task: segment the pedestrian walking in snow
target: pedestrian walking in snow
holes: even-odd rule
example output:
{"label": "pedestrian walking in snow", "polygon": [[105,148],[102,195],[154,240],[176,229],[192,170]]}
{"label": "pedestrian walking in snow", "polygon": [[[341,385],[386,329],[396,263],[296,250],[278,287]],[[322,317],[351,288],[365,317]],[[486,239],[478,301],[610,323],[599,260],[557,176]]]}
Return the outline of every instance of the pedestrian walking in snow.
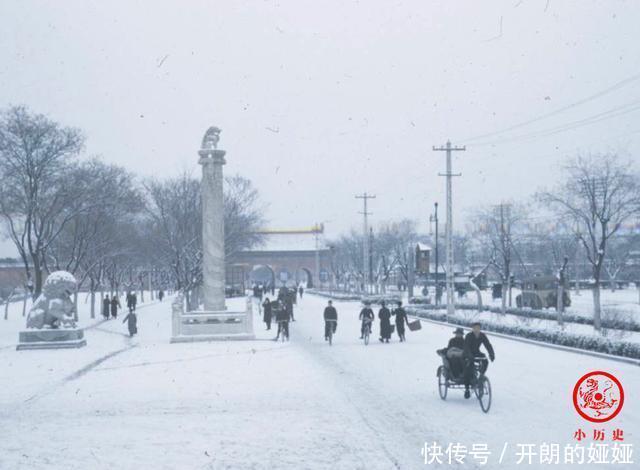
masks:
{"label": "pedestrian walking in snow", "polygon": [[127,322],[127,325],[130,337],[134,336],[137,332],[137,315],[133,312],[129,312],[125,317],[123,320],[123,323]]}
{"label": "pedestrian walking in snow", "polygon": [[159,301],[162,302],[164,297],[164,294],[163,290],[160,290],[158,294]]}
{"label": "pedestrian walking in snow", "polygon": [[337,310],[333,307],[331,299],[330,301],[329,299],[327,307],[324,310],[323,316],[325,321],[325,327],[324,332],[325,336],[325,340],[328,341],[330,329],[332,329],[332,333],[335,333],[337,328],[337,319],[338,321]]}
{"label": "pedestrian walking in snow", "polygon": [[391,336],[391,321],[390,323],[391,314],[384,301],[382,301],[380,311],[379,309],[378,317],[380,321],[380,336],[379,341],[389,343]]}
{"label": "pedestrian walking in snow", "polygon": [[302,299],[304,291],[304,289],[302,285],[301,284],[298,290],[299,292],[300,299]]}
{"label": "pedestrian walking in snow", "polygon": [[137,297],[135,293],[130,291],[127,295],[126,299],[127,305],[129,312],[134,312],[136,311]]}
{"label": "pedestrian walking in snow", "polygon": [[109,319],[110,313],[110,300],[108,295],[105,295],[105,296],[102,302],[102,314],[105,319],[105,320]]}
{"label": "pedestrian walking in snow", "polygon": [[395,317],[396,330],[400,340],[400,342],[404,342],[406,340],[405,335],[405,323],[408,327],[408,320],[406,312],[402,306],[402,302],[398,300],[398,308],[394,309],[393,314]]}
{"label": "pedestrian walking in snow", "polygon": [[265,300],[262,305],[263,309],[263,320],[266,324],[267,327],[266,330],[270,330],[271,326],[272,316],[272,307],[270,299],[266,296]]}
{"label": "pedestrian walking in snow", "polygon": [[120,307],[120,303],[117,295],[114,294],[111,300],[110,306],[111,314],[112,318],[117,318],[118,310]]}
{"label": "pedestrian walking in snow", "polygon": [[286,296],[285,305],[286,310],[288,315],[289,315],[290,321],[296,322],[295,321],[293,304],[294,304],[292,296],[290,294]]}

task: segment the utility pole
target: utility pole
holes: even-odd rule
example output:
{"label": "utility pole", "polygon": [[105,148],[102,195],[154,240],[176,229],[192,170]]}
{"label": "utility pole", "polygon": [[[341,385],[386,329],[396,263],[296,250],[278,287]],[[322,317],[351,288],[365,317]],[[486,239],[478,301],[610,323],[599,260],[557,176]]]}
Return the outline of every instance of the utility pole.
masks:
{"label": "utility pole", "polygon": [[369,241],[368,216],[373,214],[368,211],[368,200],[377,198],[375,195],[370,195],[365,192],[361,195],[356,195],[355,198],[363,200],[363,211],[358,213],[363,215],[364,224],[363,231],[363,284],[364,282],[365,292],[367,288],[367,279],[370,270],[369,263],[370,265],[369,252]]}
{"label": "utility pole", "polygon": [[[316,222],[314,229],[315,241],[315,267],[317,282],[317,287],[314,283],[312,279],[311,282],[312,286],[319,290],[321,284],[320,273],[320,268],[319,245],[319,231],[321,230],[321,226]],[[323,225],[322,228],[323,231]]]}
{"label": "utility pole", "polygon": [[439,236],[438,229],[438,204],[436,201],[434,204],[434,214],[430,218],[430,223],[431,221],[435,222],[435,260],[434,283],[434,297],[436,307],[439,303],[438,288],[438,271],[439,267],[438,236]]}
{"label": "utility pole", "polygon": [[452,177],[461,175],[452,173],[452,151],[465,151],[466,147],[453,147],[448,140],[445,146],[437,147],[433,146],[433,151],[446,151],[446,173],[438,175],[446,177],[446,196],[447,200],[446,215],[446,257],[447,267],[446,276],[447,298],[447,315],[453,315],[455,310],[454,303],[454,277],[453,231],[452,202]]}
{"label": "utility pole", "polygon": [[369,231],[369,241],[368,254],[369,260],[368,265],[369,269],[368,274],[368,280],[369,284],[372,284],[373,280],[373,249],[374,239],[373,230],[370,226]]}

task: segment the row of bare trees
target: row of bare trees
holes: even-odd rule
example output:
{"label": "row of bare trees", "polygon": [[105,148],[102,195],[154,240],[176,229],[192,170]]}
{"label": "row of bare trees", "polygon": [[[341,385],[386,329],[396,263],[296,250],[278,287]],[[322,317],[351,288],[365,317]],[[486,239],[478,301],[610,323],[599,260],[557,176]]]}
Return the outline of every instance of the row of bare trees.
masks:
{"label": "row of bare trees", "polygon": [[[140,179],[122,167],[108,164],[97,158],[82,158],[84,139],[81,130],[63,126],[42,115],[33,113],[23,107],[12,107],[0,113],[0,215],[6,233],[16,246],[34,297],[40,294],[47,273],[61,269],[74,273],[79,282],[79,287],[91,292],[93,316],[96,291],[118,292],[148,283],[152,274],[176,289],[190,289],[201,281],[201,234],[200,185],[197,179],[187,173],[163,179]],[[239,176],[227,177],[225,192],[225,234],[227,250],[231,253],[249,246],[257,241],[255,233],[262,224],[261,209],[257,191],[250,181]]]}
{"label": "row of bare trees", "polygon": [[640,251],[640,238],[638,231],[640,212],[640,179],[632,163],[610,154],[582,156],[571,160],[565,165],[561,183],[554,188],[539,191],[529,205],[509,203],[476,211],[473,227],[469,234],[476,246],[476,262],[487,258],[502,282],[503,296],[503,308],[507,302],[511,305],[511,279],[516,265],[524,275],[532,276],[544,269],[561,274],[569,261],[577,284],[581,277],[588,279],[593,296],[594,328],[601,330],[601,288],[605,275],[613,287],[620,272],[629,264],[631,254]]}
{"label": "row of bare trees", "polygon": [[404,219],[399,221],[382,224],[369,234],[369,250],[371,273],[364,273],[364,234],[354,231],[339,238],[332,243],[331,267],[335,281],[338,286],[346,289],[350,286],[362,288],[363,284],[371,283],[384,291],[395,274],[399,272],[404,283],[408,282],[409,270],[409,246],[421,238],[417,232],[417,222],[410,219]]}
{"label": "row of bare trees", "polygon": [[[476,274],[485,270],[502,285],[502,308],[513,305],[512,284],[515,275],[519,280],[541,274],[553,274],[564,281],[569,271],[579,289],[580,281],[586,281],[593,294],[594,327],[600,331],[602,312],[600,293],[605,278],[615,288],[617,277],[625,271],[628,277],[632,254],[640,255],[640,179],[632,163],[612,154],[584,156],[568,160],[561,175],[561,181],[555,188],[539,190],[530,201],[510,202],[474,209],[465,233],[454,238],[456,270]],[[440,273],[446,270],[441,241],[418,233],[416,221],[408,219],[396,223],[383,224],[370,234],[371,273],[363,273],[363,234],[355,231],[334,240],[332,259],[333,276],[339,287],[363,285],[365,278],[383,289],[393,274],[408,283],[409,250],[417,241],[427,241],[434,247],[437,242],[440,247]],[[640,281],[639,269],[634,280]]]}

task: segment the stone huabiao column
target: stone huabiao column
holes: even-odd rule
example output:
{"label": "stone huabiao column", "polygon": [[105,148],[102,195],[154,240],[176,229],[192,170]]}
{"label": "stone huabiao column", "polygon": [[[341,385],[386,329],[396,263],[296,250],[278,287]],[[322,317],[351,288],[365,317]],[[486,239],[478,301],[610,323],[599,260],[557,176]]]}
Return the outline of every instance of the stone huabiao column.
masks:
{"label": "stone huabiao column", "polygon": [[221,129],[214,127],[210,127],[205,134],[199,154],[203,172],[201,186],[202,208],[203,285],[204,311],[225,311],[225,260],[224,227],[223,184],[223,166],[226,162],[224,157],[227,152],[217,149]]}

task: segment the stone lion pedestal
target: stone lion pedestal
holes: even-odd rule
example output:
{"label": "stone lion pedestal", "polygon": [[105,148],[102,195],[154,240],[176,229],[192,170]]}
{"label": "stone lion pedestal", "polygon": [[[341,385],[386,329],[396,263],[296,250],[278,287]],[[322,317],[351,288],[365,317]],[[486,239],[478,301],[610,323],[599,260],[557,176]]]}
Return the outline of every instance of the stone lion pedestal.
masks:
{"label": "stone lion pedestal", "polygon": [[36,300],[31,308],[27,317],[26,329],[19,332],[19,341],[16,350],[41,349],[55,349],[78,348],[87,345],[83,330],[76,327],[75,316],[75,306],[70,297],[76,288],[76,281],[73,275],[65,271],[57,271],[50,274],[44,283],[42,293]]}

